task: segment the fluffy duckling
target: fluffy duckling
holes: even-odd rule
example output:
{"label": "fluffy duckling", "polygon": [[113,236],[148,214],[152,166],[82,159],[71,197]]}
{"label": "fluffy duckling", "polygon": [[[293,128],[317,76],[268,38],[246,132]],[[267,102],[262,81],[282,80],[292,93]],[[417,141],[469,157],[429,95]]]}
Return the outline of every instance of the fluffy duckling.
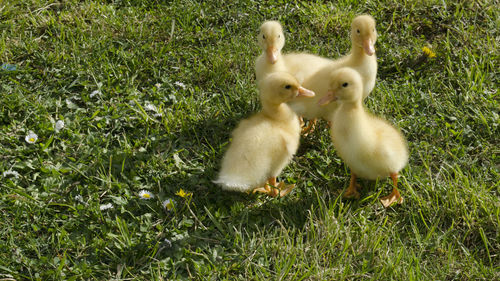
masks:
{"label": "fluffy duckling", "polygon": [[258,43],[263,52],[256,60],[255,67],[256,79],[259,81],[268,74],[273,72],[286,71],[285,63],[281,58],[281,50],[285,43],[285,39],[282,27],[280,23],[276,21],[266,21],[261,25],[258,37]]}
{"label": "fluffy duckling", "polygon": [[266,21],[261,25],[257,40],[258,38],[258,43],[262,50],[262,54],[257,58],[255,66],[256,77],[258,81],[266,75],[272,72],[276,72],[281,71],[290,73],[297,78],[299,81],[304,80],[321,68],[332,62],[328,59],[314,55],[305,53],[295,53],[283,55],[281,51],[285,43],[285,38],[281,24],[277,21]]}
{"label": "fluffy duckling", "polygon": [[[299,81],[303,81],[311,75],[318,69],[329,64],[331,60],[310,54],[303,53],[295,54],[288,54],[283,56],[287,58],[284,59],[281,51],[285,43],[285,38],[281,24],[277,21],[266,21],[261,25],[257,40],[258,38],[258,43],[262,50],[262,53],[256,60],[255,66],[256,80],[259,81],[267,75],[273,72],[288,72],[295,76]],[[303,122],[301,117],[300,119],[301,123]],[[305,131],[309,130],[307,127]],[[310,123],[312,126],[314,123]]]}
{"label": "fluffy duckling", "polygon": [[396,202],[401,204],[403,199],[397,189],[397,179],[399,171],[407,164],[409,155],[406,141],[403,135],[386,121],[368,113],[362,105],[363,95],[363,81],[358,71],[348,68],[343,68],[332,72],[330,80],[330,88],[326,96],[319,100],[319,105],[325,105],[333,101],[338,102],[338,107],[329,118],[332,122],[331,133],[332,140],[338,154],[351,169],[351,178],[349,186],[343,196],[347,198],[359,198],[361,194],[357,191],[356,176],[372,180],[383,177],[391,177],[394,185],[392,193],[380,199],[383,206],[387,207]]}
{"label": "fluffy duckling", "polygon": [[361,76],[363,83],[363,99],[367,97],[373,89],[375,85],[377,70],[377,64],[375,52],[375,45],[377,38],[376,23],[373,17],[369,15],[360,15],[353,20],[351,26],[351,53],[338,61],[338,68],[345,67],[349,67],[355,69]]}
{"label": "fluffy duckling", "polygon": [[233,140],[223,158],[219,178],[214,182],[221,185],[223,189],[244,192],[252,190],[265,193],[273,197],[285,195],[291,191],[294,185],[287,186],[283,183],[276,184],[276,177],[290,161],[298,148],[300,135],[300,127],[298,117],[289,107],[286,102],[300,96],[310,97],[314,96],[314,92],[301,87],[297,80],[290,74],[282,72],[275,72],[266,76],[259,84],[260,95],[262,106],[262,111],[242,121],[232,133]]}
{"label": "fluffy duckling", "polygon": [[[367,97],[374,87],[377,73],[377,64],[374,46],[377,38],[376,24],[374,18],[368,15],[360,15],[353,19],[351,26],[351,53],[337,60],[329,60],[329,64],[323,64],[320,59],[316,62],[318,66],[312,74],[306,75],[303,82],[303,86],[312,90],[317,94],[315,98],[311,99],[296,99],[289,104],[295,112],[300,115],[310,119],[321,117],[326,119],[336,107],[336,103],[332,103],[324,108],[319,108],[317,105],[318,100],[325,96],[328,88],[332,71],[344,67],[349,67],[355,70],[360,74],[363,84],[363,99]],[[296,57],[285,55],[283,59],[285,62],[290,73],[294,74],[295,69],[300,63],[307,64],[307,61],[295,61]]]}

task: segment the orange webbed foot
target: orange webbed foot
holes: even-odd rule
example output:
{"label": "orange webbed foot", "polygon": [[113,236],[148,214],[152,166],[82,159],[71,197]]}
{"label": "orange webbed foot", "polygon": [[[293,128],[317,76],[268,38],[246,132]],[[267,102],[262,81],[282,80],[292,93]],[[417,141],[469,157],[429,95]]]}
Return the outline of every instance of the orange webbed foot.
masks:
{"label": "orange webbed foot", "polygon": [[301,126],[302,124],[302,128],[303,126],[301,133],[302,135],[307,136],[315,131],[315,127],[317,120],[316,118],[313,119],[309,120],[308,124],[305,128],[304,126],[305,124],[303,120],[304,119],[300,119],[302,120]]}
{"label": "orange webbed foot", "polygon": [[267,183],[266,183],[264,187],[259,187],[252,190],[252,193],[258,193],[256,192],[261,193],[268,194],[272,192],[271,186],[270,188]]}
{"label": "orange webbed foot", "polygon": [[277,183],[275,178],[270,178],[263,187],[254,188],[253,193],[259,192],[275,198],[276,197],[282,197],[290,193],[295,186],[295,184],[287,185],[283,182],[281,182]]}
{"label": "orange webbed foot", "polygon": [[350,199],[359,199],[361,195],[356,189],[353,189],[349,188],[344,192],[343,197],[343,198]]}
{"label": "orange webbed foot", "polygon": [[[404,200],[397,190],[398,189],[393,189],[393,192],[390,194],[381,198],[380,197],[380,201],[385,208],[387,208],[393,204],[395,203],[402,204]],[[394,192],[395,191],[397,192]]]}
{"label": "orange webbed foot", "polygon": [[390,176],[393,181],[393,185],[394,185],[392,192],[388,195],[381,198],[380,197],[380,201],[385,208],[387,208],[393,204],[395,203],[402,204],[404,200],[402,196],[400,194],[397,188],[397,182],[398,174],[396,173],[391,173]]}
{"label": "orange webbed foot", "polygon": [[278,186],[279,193],[279,197],[283,197],[290,193],[295,186],[295,184],[286,185],[284,182],[280,182]]}

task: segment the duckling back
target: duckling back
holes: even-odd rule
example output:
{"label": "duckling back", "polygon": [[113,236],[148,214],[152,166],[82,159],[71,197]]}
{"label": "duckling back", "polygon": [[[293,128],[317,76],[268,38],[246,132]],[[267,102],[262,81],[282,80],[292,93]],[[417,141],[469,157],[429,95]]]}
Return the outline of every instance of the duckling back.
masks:
{"label": "duckling back", "polygon": [[337,105],[336,103],[330,103],[329,105],[321,107],[316,103],[326,94],[329,88],[328,82],[332,71],[338,66],[330,61],[315,72],[309,75],[303,82],[304,87],[311,89],[316,93],[315,97],[309,98],[300,97],[288,103],[293,110],[295,112],[299,115],[309,119],[321,117],[325,118],[333,112]]}
{"label": "duckling back", "polygon": [[[282,59],[284,62],[286,67],[286,71],[294,76],[302,83],[312,78],[319,70],[333,62],[329,59],[308,53],[291,53],[282,55]],[[305,84],[302,85],[307,88]]]}

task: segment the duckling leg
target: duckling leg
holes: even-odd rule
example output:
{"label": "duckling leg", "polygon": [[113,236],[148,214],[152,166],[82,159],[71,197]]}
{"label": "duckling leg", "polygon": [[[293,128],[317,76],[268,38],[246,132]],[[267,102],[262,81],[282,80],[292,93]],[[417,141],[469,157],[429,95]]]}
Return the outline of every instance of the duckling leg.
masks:
{"label": "duckling leg", "polygon": [[393,185],[394,185],[392,192],[388,195],[381,198],[380,199],[382,205],[386,208],[390,206],[394,203],[402,204],[404,200],[403,198],[400,194],[397,188],[397,183],[398,173],[391,173],[390,176],[393,181]]}
{"label": "duckling leg", "polygon": [[[314,132],[315,128],[315,127],[317,120],[316,118],[309,120],[309,122],[308,126],[302,129],[301,133],[302,135],[306,136],[311,133]],[[303,120],[303,118],[301,124],[305,124]]]}
{"label": "duckling leg", "polygon": [[347,188],[343,195],[344,198],[349,198],[358,199],[360,198],[360,194],[357,190],[357,189],[359,186],[356,182],[356,176],[355,174],[351,172],[351,176],[350,183],[349,187]]}
{"label": "duckling leg", "polygon": [[301,126],[301,128],[305,126],[305,124],[304,120],[302,116],[299,116],[300,128]]}

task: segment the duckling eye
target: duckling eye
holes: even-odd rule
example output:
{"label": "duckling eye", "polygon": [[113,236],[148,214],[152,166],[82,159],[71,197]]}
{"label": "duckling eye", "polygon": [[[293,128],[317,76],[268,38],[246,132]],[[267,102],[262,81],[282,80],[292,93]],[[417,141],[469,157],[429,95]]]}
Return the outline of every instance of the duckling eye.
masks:
{"label": "duckling eye", "polygon": [[266,39],[265,35],[262,35],[262,38],[265,39]]}
{"label": "duckling eye", "polygon": [[342,84],[342,88],[343,86],[344,88],[348,86],[348,83],[346,82]]}
{"label": "duckling eye", "polygon": [[357,28],[357,33],[360,34],[360,30],[358,29]]}
{"label": "duckling eye", "polygon": [[287,85],[286,84],[285,89],[291,89],[291,85]]}

